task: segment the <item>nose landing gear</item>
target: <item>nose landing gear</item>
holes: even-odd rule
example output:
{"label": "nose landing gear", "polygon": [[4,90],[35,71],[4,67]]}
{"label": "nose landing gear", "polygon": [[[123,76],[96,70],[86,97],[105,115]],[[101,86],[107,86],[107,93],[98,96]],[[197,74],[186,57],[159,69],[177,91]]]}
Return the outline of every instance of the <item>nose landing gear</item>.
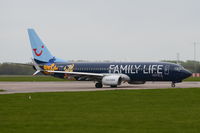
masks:
{"label": "nose landing gear", "polygon": [[172,87],[174,88],[176,86],[174,81],[173,83],[172,81],[171,86]]}

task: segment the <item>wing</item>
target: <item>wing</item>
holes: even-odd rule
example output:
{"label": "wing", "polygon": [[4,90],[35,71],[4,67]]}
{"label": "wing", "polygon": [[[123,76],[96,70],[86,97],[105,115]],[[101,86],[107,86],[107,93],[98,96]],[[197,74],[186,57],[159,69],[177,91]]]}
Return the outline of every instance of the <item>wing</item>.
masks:
{"label": "wing", "polygon": [[79,80],[101,80],[106,74],[93,73],[81,72],[73,72],[59,71],[52,71],[46,70],[45,72],[57,74],[66,74],[70,77],[73,77]]}
{"label": "wing", "polygon": [[103,80],[101,79],[105,76],[112,75],[117,75],[121,77],[123,81],[129,81],[130,79],[130,77],[124,74],[117,74],[101,73],[95,73],[79,72],[74,72],[58,71],[51,71],[47,70],[45,71],[49,73],[52,73],[56,74],[56,73],[60,74],[58,73],[63,74],[67,74],[67,76],[76,78],[78,80],[87,80],[94,81],[98,81]]}
{"label": "wing", "polygon": [[45,72],[54,73],[59,73],[73,75],[79,75],[88,76],[92,76],[103,77],[104,75],[105,74],[94,73],[80,72],[73,72],[59,71],[48,71],[48,70]]}

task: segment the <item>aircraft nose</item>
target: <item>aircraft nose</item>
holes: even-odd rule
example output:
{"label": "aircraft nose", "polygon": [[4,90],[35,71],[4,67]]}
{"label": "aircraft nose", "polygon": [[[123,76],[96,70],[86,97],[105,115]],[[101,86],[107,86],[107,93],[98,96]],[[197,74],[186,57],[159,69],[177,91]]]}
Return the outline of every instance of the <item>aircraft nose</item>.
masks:
{"label": "aircraft nose", "polygon": [[193,74],[191,72],[187,70],[183,70],[183,77],[184,79],[189,77]]}

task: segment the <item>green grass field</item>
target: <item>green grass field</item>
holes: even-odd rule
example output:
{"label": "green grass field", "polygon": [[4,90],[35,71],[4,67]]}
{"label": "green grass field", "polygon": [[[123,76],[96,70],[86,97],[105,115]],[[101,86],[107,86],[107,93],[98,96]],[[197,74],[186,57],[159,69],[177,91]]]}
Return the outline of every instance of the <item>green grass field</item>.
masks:
{"label": "green grass field", "polygon": [[190,77],[184,80],[185,81],[200,81],[200,77]]}
{"label": "green grass field", "polygon": [[[11,76],[0,76],[0,82],[6,81],[13,82],[24,82],[28,81],[26,82],[31,81],[66,81],[65,79],[61,79],[49,76],[22,76],[15,75]],[[191,77],[184,80],[185,81],[200,81],[200,77]]]}
{"label": "green grass field", "polygon": [[65,79],[61,79],[50,76],[17,76],[13,75],[15,76],[0,76],[0,82],[6,81],[13,82],[24,82],[28,81],[26,82],[31,81],[39,81],[37,82],[44,81],[66,81]]}
{"label": "green grass field", "polygon": [[[108,91],[86,92],[72,92],[50,93],[15,94],[4,95],[0,95],[0,132],[3,133],[62,133],[71,133],[200,133],[200,88],[189,88],[187,89],[181,89],[135,90],[118,90]],[[31,95],[31,99],[27,98]]]}

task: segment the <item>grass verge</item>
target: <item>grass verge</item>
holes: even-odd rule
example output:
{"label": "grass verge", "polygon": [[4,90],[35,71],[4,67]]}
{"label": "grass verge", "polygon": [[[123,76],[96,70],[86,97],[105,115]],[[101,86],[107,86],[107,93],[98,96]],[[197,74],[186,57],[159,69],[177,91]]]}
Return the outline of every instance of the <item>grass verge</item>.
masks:
{"label": "grass verge", "polygon": [[87,92],[72,92],[50,93],[15,94],[3,95],[0,96],[0,125],[1,133],[13,132],[18,133],[42,133],[46,132],[51,133],[59,132],[76,133],[123,133],[121,132],[131,133],[135,132],[140,133],[179,133],[190,132],[194,133],[200,131],[200,88],[190,88],[186,89],[179,89],[145,90],[119,90],[109,91]]}
{"label": "grass verge", "polygon": [[0,82],[8,81],[11,82],[24,82],[28,81],[26,82],[35,81],[39,81],[37,82],[44,81],[66,81],[66,79],[61,79],[49,76],[0,76]]}
{"label": "grass verge", "polygon": [[200,81],[200,77],[190,77],[184,80],[185,81]]}

